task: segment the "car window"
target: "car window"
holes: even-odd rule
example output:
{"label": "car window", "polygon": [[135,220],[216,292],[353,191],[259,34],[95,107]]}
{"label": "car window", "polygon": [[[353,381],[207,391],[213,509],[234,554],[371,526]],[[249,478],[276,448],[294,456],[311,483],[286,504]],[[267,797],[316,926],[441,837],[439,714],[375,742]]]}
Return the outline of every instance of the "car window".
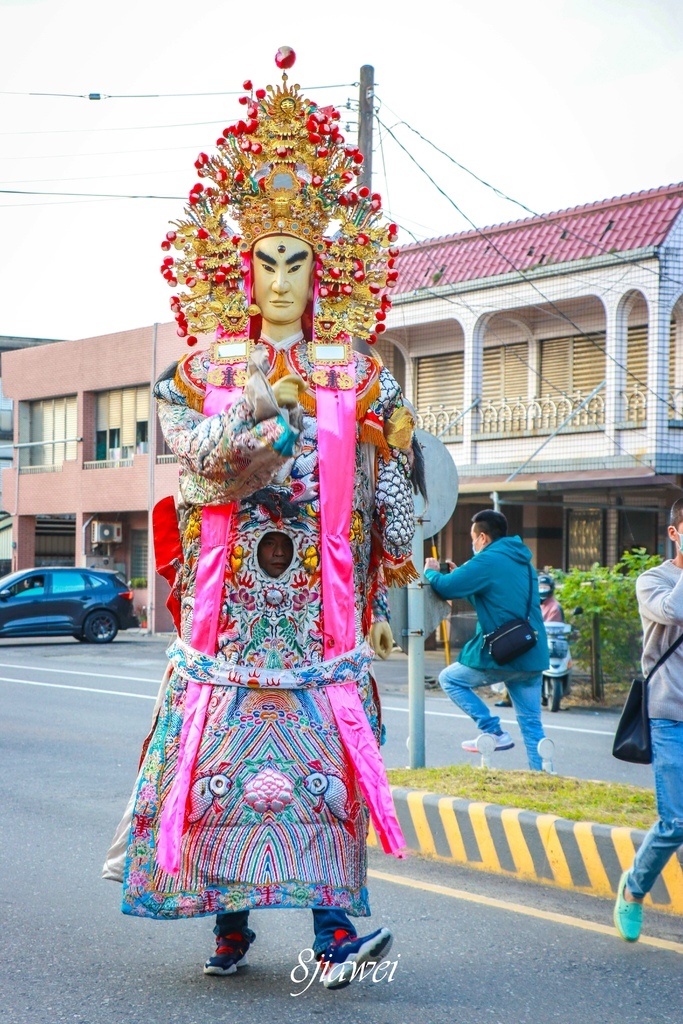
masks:
{"label": "car window", "polygon": [[87,574],[83,574],[83,578],[85,582],[86,587],[91,588],[100,588],[107,587],[107,582],[105,579]]}
{"label": "car window", "polygon": [[84,579],[81,573],[74,571],[72,572],[68,571],[66,572],[52,573],[52,594],[59,594],[77,591],[82,591],[84,588]]}
{"label": "car window", "polygon": [[41,574],[24,577],[8,588],[12,596],[36,597],[45,593],[45,576]]}

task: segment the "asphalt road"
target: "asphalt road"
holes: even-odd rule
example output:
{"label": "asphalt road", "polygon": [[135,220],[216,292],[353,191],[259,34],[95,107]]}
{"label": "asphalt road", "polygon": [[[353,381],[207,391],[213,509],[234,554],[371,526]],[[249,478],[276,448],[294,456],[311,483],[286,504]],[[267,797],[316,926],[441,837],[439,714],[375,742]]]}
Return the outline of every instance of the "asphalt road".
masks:
{"label": "asphalt road", "polygon": [[[258,934],[247,969],[229,978],[205,978],[200,966],[212,948],[211,922],[204,919],[163,923],[122,916],[119,887],[98,877],[103,857],[134,780],[140,742],[146,732],[163,657],[161,645],[124,637],[106,648],[91,648],[74,642],[5,644],[0,648],[1,727],[0,774],[3,814],[1,901],[0,1021],[4,1024],[200,1024],[329,1020],[352,1024],[365,1019],[382,1024],[489,1024],[546,1020],[566,1024],[679,1024],[681,1017],[680,972],[683,965],[683,922],[649,911],[645,930],[650,940],[628,947],[610,931],[611,904],[592,898],[503,879],[414,857],[400,863],[372,851],[370,880],[374,925],[384,921],[397,935],[390,959],[396,966],[391,982],[366,980],[336,994],[290,975],[311,938],[309,917],[305,912],[260,911],[251,920]],[[398,748],[406,717],[395,712]]]}

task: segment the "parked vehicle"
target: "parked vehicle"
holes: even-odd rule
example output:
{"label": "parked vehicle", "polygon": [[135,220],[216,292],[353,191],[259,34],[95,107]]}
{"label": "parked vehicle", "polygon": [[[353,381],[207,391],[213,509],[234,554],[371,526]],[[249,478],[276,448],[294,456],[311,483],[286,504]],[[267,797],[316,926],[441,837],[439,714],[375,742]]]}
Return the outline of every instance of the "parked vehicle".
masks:
{"label": "parked vehicle", "polygon": [[564,622],[551,622],[544,623],[548,640],[550,667],[543,673],[542,696],[542,704],[554,712],[560,711],[561,699],[569,693],[572,663],[569,642],[570,636],[573,631],[572,626]]}
{"label": "parked vehicle", "polygon": [[133,611],[133,592],[116,572],[68,567],[46,567],[15,572],[0,578],[0,637],[71,635],[81,642],[106,643],[113,641],[119,631],[137,627],[139,622]]}

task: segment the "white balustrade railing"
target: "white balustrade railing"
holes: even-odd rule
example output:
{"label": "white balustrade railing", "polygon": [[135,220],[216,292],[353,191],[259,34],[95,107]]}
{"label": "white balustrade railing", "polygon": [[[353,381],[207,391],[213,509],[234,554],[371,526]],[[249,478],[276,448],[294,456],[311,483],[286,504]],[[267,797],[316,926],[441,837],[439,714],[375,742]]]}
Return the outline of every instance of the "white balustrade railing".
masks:
{"label": "white balustrade railing", "polygon": [[[556,429],[576,411],[575,415],[566,426],[566,430],[603,427],[605,420],[605,400],[602,394],[595,394],[587,404],[579,408],[586,401],[587,393],[577,391],[570,395],[549,396],[530,400],[522,399],[483,400],[472,414],[476,419],[475,433],[506,436],[550,432]],[[444,404],[439,406],[428,406],[417,410],[418,426],[445,439],[462,434],[463,422],[462,418],[449,432],[447,428],[460,414],[460,409]]]}
{"label": "white balustrade railing", "polygon": [[133,458],[122,459],[115,460],[107,460],[87,461],[83,463],[83,470],[106,469],[128,468],[133,466]]}
{"label": "white balustrade railing", "polygon": [[451,439],[462,435],[463,421],[462,412],[459,408],[442,404],[437,406],[430,405],[416,411],[416,423],[418,427],[445,440]]}

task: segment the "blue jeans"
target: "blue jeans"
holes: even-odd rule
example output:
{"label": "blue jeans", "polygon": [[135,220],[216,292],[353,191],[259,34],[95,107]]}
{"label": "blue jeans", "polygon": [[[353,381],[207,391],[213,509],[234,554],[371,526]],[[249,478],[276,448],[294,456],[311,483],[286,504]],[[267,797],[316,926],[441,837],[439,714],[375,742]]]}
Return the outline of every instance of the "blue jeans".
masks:
{"label": "blue jeans", "polygon": [[650,723],[656,798],[659,820],[651,827],[637,853],[626,883],[629,892],[637,898],[641,898],[651,890],[658,876],[671,856],[683,843],[683,722],[664,719],[652,719]]}
{"label": "blue jeans", "polygon": [[530,769],[542,770],[542,760],[537,749],[539,741],[545,737],[541,720],[541,702],[542,674],[498,669],[477,670],[456,662],[442,671],[439,676],[439,683],[449,698],[473,719],[481,731],[501,735],[500,717],[491,713],[487,705],[474,691],[478,687],[504,681],[508,690],[526,748]]}
{"label": "blue jeans", "polygon": [[[316,955],[321,954],[334,939],[336,930],[340,929],[350,933],[352,937],[356,937],[356,931],[345,911],[338,908],[314,908],[312,912],[315,938],[313,949]],[[247,926],[249,911],[217,913],[214,933],[218,936],[247,931],[251,934],[244,936],[253,942],[253,934]]]}

